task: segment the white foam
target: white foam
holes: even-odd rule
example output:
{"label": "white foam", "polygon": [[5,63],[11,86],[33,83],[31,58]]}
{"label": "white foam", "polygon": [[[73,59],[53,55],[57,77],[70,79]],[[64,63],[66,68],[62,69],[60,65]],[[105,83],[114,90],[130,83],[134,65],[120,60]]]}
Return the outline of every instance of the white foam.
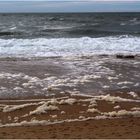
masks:
{"label": "white foam", "polygon": [[118,117],[129,116],[140,117],[140,111],[135,110],[137,111],[133,111],[119,110],[121,111],[116,111],[101,113],[104,115],[106,115],[112,117]]}
{"label": "white foam", "polygon": [[133,84],[133,82],[128,81],[124,81],[122,82],[118,82],[117,85],[122,85],[129,84]]}
{"label": "white foam", "polygon": [[131,109],[131,110],[140,111],[140,107],[134,107],[132,108]]}
{"label": "white foam", "polygon": [[88,54],[107,54],[126,53],[140,53],[140,46],[139,48],[140,43],[140,39],[139,37],[135,37],[129,36],[122,37],[115,36],[117,37],[111,37],[91,38],[87,37],[77,38],[59,38],[47,39],[43,38],[31,39],[0,39],[0,55],[6,57],[12,56],[23,57],[48,56],[66,56]]}
{"label": "white foam", "polygon": [[25,74],[21,73],[16,73],[12,74],[12,73],[1,72],[0,75],[0,79],[6,79],[4,78],[9,79],[15,78],[13,79],[19,79],[25,76]]}
{"label": "white foam", "polygon": [[114,107],[114,109],[118,109],[122,108],[118,105]]}
{"label": "white foam", "polygon": [[34,105],[38,105],[38,103],[27,103],[29,104],[16,105],[5,105],[3,108],[3,112],[10,112],[14,111],[25,108],[26,107],[33,106]]}
{"label": "white foam", "polygon": [[58,103],[62,105],[63,104],[67,104],[72,105],[77,102],[77,100],[73,98],[68,98],[70,99],[62,100]]}
{"label": "white foam", "polygon": [[99,110],[94,108],[91,108],[87,110],[87,112],[94,113],[100,113],[100,111]]}
{"label": "white foam", "polygon": [[[46,101],[50,101],[50,99],[28,99],[24,100],[1,100],[0,102],[8,102],[13,103],[14,101],[14,103],[27,102],[39,102],[43,101],[41,102]],[[68,97],[69,96],[64,96],[66,97],[55,98],[56,100],[67,99]],[[0,104],[0,106],[4,106],[6,105]]]}
{"label": "white foam", "polygon": [[91,108],[93,108],[97,106],[97,103],[95,99],[93,97],[90,101],[90,103],[88,107]]}
{"label": "white foam", "polygon": [[78,94],[72,93],[71,96],[76,96],[83,97],[87,97],[91,98],[95,96],[84,94],[80,93]]}
{"label": "white foam", "polygon": [[57,115],[49,115],[53,118],[57,118]]}
{"label": "white foam", "polygon": [[138,83],[137,83],[133,86],[138,87],[139,87],[140,84]]}
{"label": "white foam", "polygon": [[85,116],[79,116],[79,119],[85,119]]}
{"label": "white foam", "polygon": [[113,103],[118,102],[139,102],[139,100],[134,100],[130,99],[122,98],[118,96],[112,96],[109,94],[105,95],[96,96],[96,100],[97,99],[108,101]]}
{"label": "white foam", "polygon": [[57,121],[57,120],[53,122],[51,122],[48,120],[44,120],[38,121],[40,120],[34,120],[34,119],[29,122],[28,121],[24,121],[16,123],[2,124],[0,124],[0,127],[10,127],[25,126],[35,126],[40,125],[44,126],[56,124],[61,124],[67,122],[65,123],[78,122],[90,120],[96,120],[105,119],[109,118],[107,119],[112,119],[112,117],[103,115],[103,116],[90,117],[84,118],[85,117],[80,117],[80,119],[69,119]]}
{"label": "white foam", "polygon": [[118,77],[114,77],[108,76],[107,79],[110,80],[114,80],[118,79]]}
{"label": "white foam", "polygon": [[66,112],[65,111],[61,111],[61,114],[65,114]]}
{"label": "white foam", "polygon": [[14,117],[14,122],[18,122],[19,118],[18,117]]}
{"label": "white foam", "polygon": [[111,86],[105,85],[104,84],[103,88],[106,89],[110,87]]}
{"label": "white foam", "polygon": [[138,97],[137,93],[133,92],[128,92],[127,94],[131,95],[133,98],[137,98]]}
{"label": "white foam", "polygon": [[60,109],[56,106],[54,105],[48,105],[48,103],[44,103],[44,104],[36,108],[37,109],[32,111],[28,114],[32,115],[37,114],[47,113],[47,111],[55,111]]}
{"label": "white foam", "polygon": [[12,120],[11,116],[8,116],[8,120],[11,121]]}

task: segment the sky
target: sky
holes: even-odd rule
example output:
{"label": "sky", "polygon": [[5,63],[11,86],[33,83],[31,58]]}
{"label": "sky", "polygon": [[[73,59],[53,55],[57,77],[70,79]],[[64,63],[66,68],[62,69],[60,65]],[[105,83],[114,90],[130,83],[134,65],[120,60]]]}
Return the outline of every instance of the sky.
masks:
{"label": "sky", "polygon": [[45,13],[52,12],[93,12],[140,12],[140,0],[122,0],[124,1],[118,0],[31,0],[33,1],[25,0],[0,0],[0,13],[18,13],[39,12],[47,12]]}

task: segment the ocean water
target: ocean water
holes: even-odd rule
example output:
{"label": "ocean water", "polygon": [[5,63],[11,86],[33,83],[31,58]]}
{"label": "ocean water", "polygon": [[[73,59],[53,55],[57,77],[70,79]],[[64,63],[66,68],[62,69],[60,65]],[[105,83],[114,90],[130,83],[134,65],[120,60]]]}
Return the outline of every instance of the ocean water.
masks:
{"label": "ocean water", "polygon": [[[139,91],[140,87],[140,60],[138,56],[136,59],[117,59],[113,56],[102,57],[97,54],[109,54],[109,55],[121,53],[132,54],[140,54],[140,13],[88,13],[72,14],[0,14],[0,58],[0,83],[0,98],[2,99],[17,98],[53,96],[53,95],[69,93],[71,94],[75,93],[79,93],[93,95],[107,93],[108,91],[135,92]],[[19,59],[14,57],[24,57],[26,58],[37,57],[37,59],[25,59],[30,61],[19,61],[24,59]],[[41,57],[49,57],[47,59]],[[12,60],[10,61],[2,61],[4,60]],[[13,57],[12,59],[6,57]]]}
{"label": "ocean water", "polygon": [[140,54],[140,13],[85,13],[73,14],[75,13],[67,14],[47,14],[0,14],[0,57],[39,57],[62,56],[72,56],[83,55],[106,54],[127,53]]}

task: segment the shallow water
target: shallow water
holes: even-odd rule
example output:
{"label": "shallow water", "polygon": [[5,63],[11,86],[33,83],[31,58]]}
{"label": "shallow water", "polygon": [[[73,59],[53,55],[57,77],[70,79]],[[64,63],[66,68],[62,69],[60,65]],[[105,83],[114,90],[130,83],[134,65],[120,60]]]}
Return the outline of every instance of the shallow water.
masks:
{"label": "shallow water", "polygon": [[140,73],[139,75],[140,67],[139,58],[133,59],[132,60],[126,59],[127,60],[121,59],[116,59],[115,56],[102,57],[100,56],[92,56],[88,57],[62,58],[44,58],[37,60],[29,59],[31,60],[19,60],[17,59],[14,61],[1,60],[0,63],[1,67],[0,68],[0,99],[13,98],[32,98],[54,96],[60,95],[64,96],[68,94],[73,94],[73,93],[77,94],[96,95],[114,92],[134,92],[139,93],[140,83],[139,78],[140,80]]}
{"label": "shallow water", "polygon": [[139,73],[140,69],[139,57],[134,59],[116,59],[115,55],[119,53],[128,54],[132,54],[136,56],[140,55],[140,13],[94,13],[86,14],[82,13],[80,14],[0,14],[0,98],[21,98],[54,96],[59,94],[64,95],[68,93],[100,94],[113,91],[138,92],[140,87],[140,77]]}

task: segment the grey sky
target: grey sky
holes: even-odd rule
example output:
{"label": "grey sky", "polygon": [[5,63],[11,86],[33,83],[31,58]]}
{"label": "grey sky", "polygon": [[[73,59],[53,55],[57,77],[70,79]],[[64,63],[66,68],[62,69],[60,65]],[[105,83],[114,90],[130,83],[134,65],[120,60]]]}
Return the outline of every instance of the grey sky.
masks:
{"label": "grey sky", "polygon": [[113,1],[109,0],[102,0],[97,1],[93,0],[75,0],[77,1],[71,0],[64,0],[66,1],[58,0],[43,0],[45,1],[39,0],[29,1],[25,0],[19,1],[21,0],[12,1],[14,0],[3,0],[5,1],[0,0],[0,11],[1,13],[10,12],[140,12],[140,0],[133,1],[129,0],[120,1],[120,0]]}

